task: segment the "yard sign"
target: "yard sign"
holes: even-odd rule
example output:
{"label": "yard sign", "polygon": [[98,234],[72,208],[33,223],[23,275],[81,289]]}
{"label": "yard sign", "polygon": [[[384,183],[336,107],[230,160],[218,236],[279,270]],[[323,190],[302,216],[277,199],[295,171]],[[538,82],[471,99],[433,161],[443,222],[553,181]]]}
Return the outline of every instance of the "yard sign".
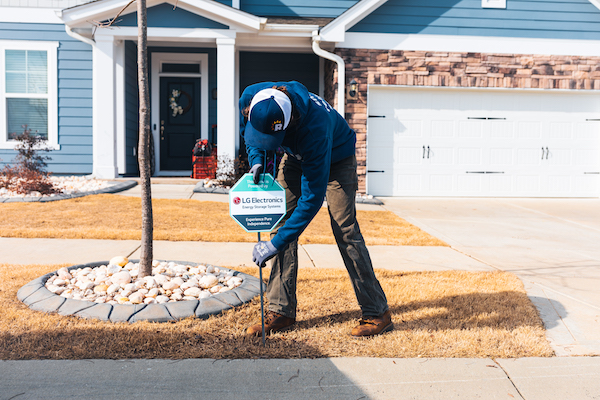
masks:
{"label": "yard sign", "polygon": [[270,232],[283,217],[286,213],[286,206],[285,191],[273,178],[271,174],[261,174],[261,181],[257,184],[253,184],[253,174],[247,173],[232,187],[229,193],[229,206],[231,216],[242,228],[248,232]]}

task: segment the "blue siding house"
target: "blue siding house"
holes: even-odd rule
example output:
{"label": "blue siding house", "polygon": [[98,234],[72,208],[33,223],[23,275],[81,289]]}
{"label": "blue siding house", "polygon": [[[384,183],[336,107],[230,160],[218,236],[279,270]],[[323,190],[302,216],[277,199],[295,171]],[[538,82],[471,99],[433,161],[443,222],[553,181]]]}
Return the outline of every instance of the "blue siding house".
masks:
{"label": "blue siding house", "polygon": [[[148,0],[148,68],[151,90],[151,130],[154,146],[155,176],[190,176],[192,147],[197,138],[205,138],[216,144],[220,158],[234,158],[243,151],[238,126],[237,98],[246,86],[264,80],[298,80],[331,103],[348,121],[356,132],[361,192],[382,196],[459,196],[600,197],[600,50],[600,1],[588,0]],[[15,137],[25,124],[47,139],[52,159],[48,167],[54,174],[90,174],[103,179],[138,175],[137,24],[136,8],[125,0],[39,0],[35,8],[26,0],[0,0],[0,166],[13,161]]]}

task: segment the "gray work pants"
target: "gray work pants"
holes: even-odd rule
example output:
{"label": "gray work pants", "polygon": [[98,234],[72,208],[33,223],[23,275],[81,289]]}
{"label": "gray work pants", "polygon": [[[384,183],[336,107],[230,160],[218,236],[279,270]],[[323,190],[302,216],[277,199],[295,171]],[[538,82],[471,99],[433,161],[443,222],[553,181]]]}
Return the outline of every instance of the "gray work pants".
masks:
{"label": "gray work pants", "polygon": [[[331,165],[326,197],[333,232],[340,252],[349,275],[363,316],[381,316],[388,308],[386,297],[374,273],[370,257],[356,218],[355,198],[358,185],[356,157],[352,156]],[[266,292],[270,311],[295,319],[297,305],[296,288],[298,265],[298,245],[297,240],[284,247],[272,261],[272,268]],[[287,214],[271,234],[271,238],[277,233],[277,229],[284,224],[296,207],[298,199],[301,195],[301,163],[286,154],[281,161],[276,179],[286,191]]]}

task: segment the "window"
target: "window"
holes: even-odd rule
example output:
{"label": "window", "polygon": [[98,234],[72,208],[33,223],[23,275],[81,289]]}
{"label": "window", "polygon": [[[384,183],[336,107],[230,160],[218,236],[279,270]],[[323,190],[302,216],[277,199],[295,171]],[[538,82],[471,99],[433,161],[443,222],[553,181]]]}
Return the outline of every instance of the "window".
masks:
{"label": "window", "polygon": [[58,148],[57,119],[57,66],[56,59],[58,43],[54,42],[40,42],[0,41],[0,117],[0,121],[4,121],[0,127],[0,148],[9,149],[14,148],[16,135],[22,133],[24,124],[45,139],[51,148]]}
{"label": "window", "polygon": [[482,8],[497,8],[506,9],[506,0],[482,0]]}

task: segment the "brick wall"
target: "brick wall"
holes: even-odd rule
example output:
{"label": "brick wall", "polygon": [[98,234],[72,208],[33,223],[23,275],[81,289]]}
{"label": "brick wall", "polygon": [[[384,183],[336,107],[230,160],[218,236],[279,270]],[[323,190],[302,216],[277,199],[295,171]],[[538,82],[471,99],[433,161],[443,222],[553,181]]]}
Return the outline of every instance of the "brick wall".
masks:
{"label": "brick wall", "polygon": [[[354,98],[346,97],[346,117],[350,125],[357,132],[357,152],[359,180],[359,191],[365,193],[366,152],[367,86],[373,84],[416,86],[514,88],[569,89],[600,90],[600,57],[524,55],[411,51],[355,49],[336,49],[335,53],[341,56],[346,62],[346,83],[354,79],[359,83],[359,94]],[[328,61],[325,66],[325,97],[332,105],[336,105],[337,77],[336,65]]]}

